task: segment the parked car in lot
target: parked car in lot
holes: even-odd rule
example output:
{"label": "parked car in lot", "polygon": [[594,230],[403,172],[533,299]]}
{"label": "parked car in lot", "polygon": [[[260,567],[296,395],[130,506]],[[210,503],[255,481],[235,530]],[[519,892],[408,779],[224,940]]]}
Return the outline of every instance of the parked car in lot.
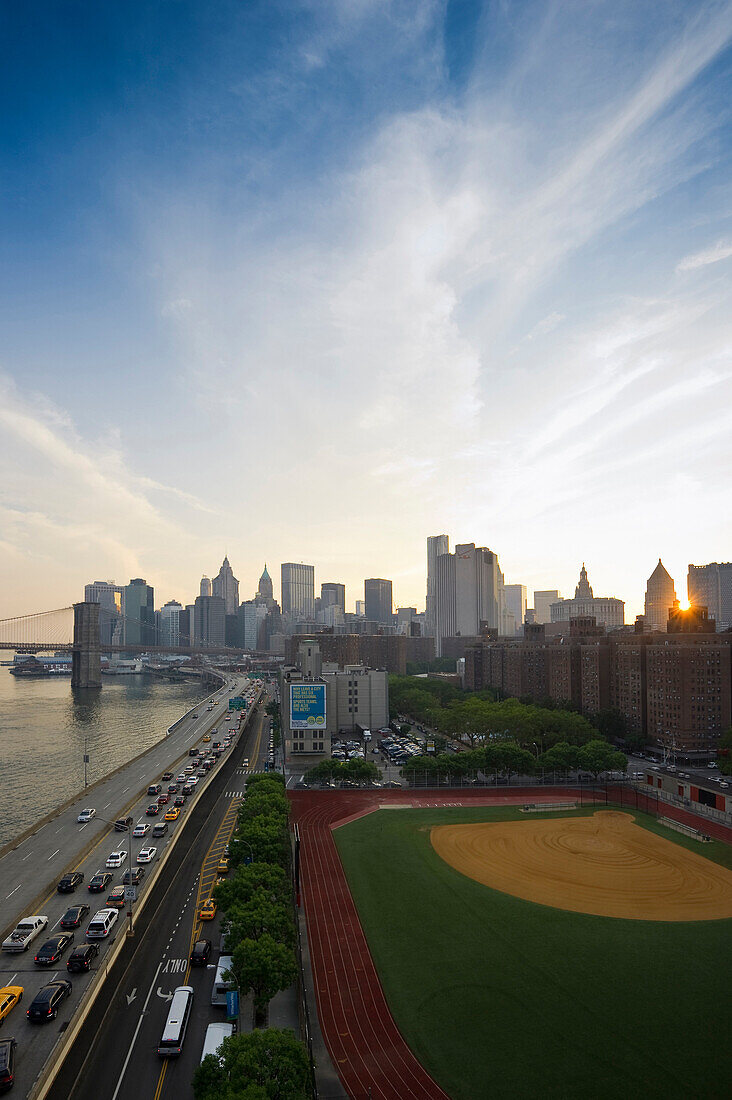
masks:
{"label": "parked car in lot", "polygon": [[62,877],[57,886],[57,892],[64,893],[74,892],[78,886],[84,882],[84,874],[80,872],[70,872]]}
{"label": "parked car in lot", "polygon": [[83,808],[77,818],[77,823],[88,823],[96,814],[96,810],[93,808]]}
{"label": "parked car in lot", "polygon": [[79,927],[86,917],[90,910],[88,905],[81,904],[68,909],[62,917],[60,921],[60,927],[64,930],[73,930]]}
{"label": "parked car in lot", "polygon": [[74,941],[74,932],[61,932],[51,937],[43,944],[34,957],[34,961],[37,965],[44,966],[54,965],[60,958],[63,953]]}
{"label": "parked car in lot", "polygon": [[66,979],[58,979],[49,983],[38,992],[27,1011],[27,1018],[33,1022],[46,1022],[56,1018],[60,1007],[64,999],[72,993],[72,983]]}
{"label": "parked car in lot", "polygon": [[89,942],[78,946],[74,950],[67,960],[66,966],[68,973],[75,973],[88,972],[93,961],[99,953],[99,945],[95,942]]}
{"label": "parked car in lot", "polygon": [[88,892],[100,893],[107,889],[109,885],[112,881],[114,876],[108,872],[97,872],[92,878],[88,884]]}

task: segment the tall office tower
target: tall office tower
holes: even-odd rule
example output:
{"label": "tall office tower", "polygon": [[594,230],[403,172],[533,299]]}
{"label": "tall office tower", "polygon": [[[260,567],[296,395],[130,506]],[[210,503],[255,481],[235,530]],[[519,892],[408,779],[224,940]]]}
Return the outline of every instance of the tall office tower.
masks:
{"label": "tall office tower", "polygon": [[225,556],[219,572],[212,582],[212,595],[220,597],[224,600],[227,615],[236,615],[239,604],[239,581],[235,578],[227,556]]}
{"label": "tall office tower", "polygon": [[544,590],[538,591],[534,590],[534,621],[539,624],[546,624],[552,622],[551,611],[551,605],[561,600],[560,594],[558,590]]}
{"label": "tall office tower", "polygon": [[707,606],[709,619],[715,619],[717,630],[728,629],[732,624],[732,563],[715,563],[702,566],[689,565],[688,570],[687,585],[688,599],[692,605]]}
{"label": "tall office tower", "polygon": [[526,616],[527,606],[527,591],[526,586],[519,584],[512,584],[508,585],[504,585],[504,596],[506,609],[508,613],[513,615],[514,621],[514,633],[521,633]]}
{"label": "tall office tower", "polygon": [[208,597],[212,596],[212,582],[207,576],[203,576],[200,583],[200,597]]}
{"label": "tall office tower", "polygon": [[355,615],[359,617],[365,617],[365,600],[355,600]]}
{"label": "tall office tower", "polygon": [[332,582],[326,582],[321,585],[321,608],[325,608],[329,606],[338,606],[345,614],[345,585]]}
{"label": "tall office tower", "polygon": [[659,559],[658,564],[647,581],[644,612],[645,626],[648,630],[666,631],[670,611],[676,603],[676,594],[673,580]]}
{"label": "tall office tower", "polygon": [[177,647],[187,642],[181,643],[181,614],[184,608],[177,600],[169,600],[156,614],[158,629],[158,643],[162,646]]}
{"label": "tall office tower", "polygon": [[263,626],[268,614],[268,604],[265,599],[261,598],[244,602],[239,606],[239,634],[241,643],[246,649],[255,650],[265,648],[263,641]]}
{"label": "tall office tower", "polygon": [[392,591],[392,581],[379,578],[372,578],[364,580],[366,620],[391,625],[393,612]]}
{"label": "tall office tower", "polygon": [[223,598],[216,596],[199,596],[195,602],[195,610],[194,614],[195,624],[194,629],[196,644],[215,646],[223,646],[225,642],[225,627],[226,617],[225,604]]}
{"label": "tall office tower", "polygon": [[195,603],[193,603],[186,605],[187,631],[187,637],[182,638],[182,644],[192,646],[196,640],[195,631]]}
{"label": "tall office tower", "polygon": [[477,637],[485,627],[500,631],[502,623],[503,578],[496,555],[487,548],[478,548],[473,543],[456,545],[454,554],[437,555],[435,578],[435,635],[437,656],[442,654],[442,639],[459,636]]}
{"label": "tall office tower", "polygon": [[427,537],[427,583],[425,620],[427,636],[436,636],[435,603],[435,585],[437,556],[449,553],[449,536],[445,535]]}
{"label": "tall office tower", "polygon": [[264,570],[259,579],[257,594],[264,599],[270,601],[274,599],[273,594],[273,584],[265,562]]}
{"label": "tall office tower", "polygon": [[119,626],[119,618],[121,614],[122,596],[122,588],[112,581],[107,582],[98,581],[85,585],[84,596],[85,602],[100,603],[99,623],[100,633],[100,642],[102,646],[113,644],[115,628]]}
{"label": "tall office tower", "polygon": [[122,589],[122,645],[155,645],[155,628],[154,589],[141,578],[134,578]]}
{"label": "tall office tower", "polygon": [[561,600],[551,605],[551,622],[567,622],[575,618],[594,617],[598,625],[603,625],[608,629],[624,625],[624,602],[614,597],[595,597],[592,588],[589,584],[587,572],[583,563],[573,599]]}
{"label": "tall office tower", "polygon": [[281,589],[282,613],[296,617],[312,619],[314,612],[314,566],[297,563],[282,563],[281,568]]}

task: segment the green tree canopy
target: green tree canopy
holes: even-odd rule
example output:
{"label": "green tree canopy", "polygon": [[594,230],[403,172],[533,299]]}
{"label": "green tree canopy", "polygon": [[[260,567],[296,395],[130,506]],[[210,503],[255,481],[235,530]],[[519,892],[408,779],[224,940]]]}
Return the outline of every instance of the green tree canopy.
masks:
{"label": "green tree canopy", "polygon": [[572,770],[576,770],[578,766],[578,748],[565,742],[558,742],[539,757],[539,766],[547,770],[566,772]]}
{"label": "green tree canopy", "polygon": [[601,772],[613,770],[625,771],[627,767],[627,757],[622,753],[616,750],[606,742],[601,740],[593,740],[578,748],[577,759],[579,767],[592,773],[596,778]]}
{"label": "green tree canopy", "polygon": [[238,842],[231,845],[231,863],[236,868],[249,856],[253,862],[263,862],[288,866],[290,853],[290,847],[287,826],[281,814],[274,817],[256,817],[250,820],[241,821],[234,836]]}
{"label": "green tree canopy", "polygon": [[286,796],[282,793],[282,789],[270,789],[259,786],[254,788],[252,792],[248,793],[238,812],[238,821],[250,820],[258,816],[280,816],[286,820],[289,813],[289,803]]}
{"label": "green tree canopy", "polygon": [[307,1100],[310,1096],[310,1069],[306,1048],[291,1031],[269,1028],[226,1038],[217,1054],[208,1056],[196,1070],[193,1081],[194,1100]]}
{"label": "green tree canopy", "polygon": [[[284,944],[293,944],[295,939],[292,911],[290,906],[277,900],[273,900],[266,890],[261,889],[256,891],[244,902],[235,900],[225,907],[226,942],[228,950],[233,950],[237,944],[246,939],[260,939],[265,933]],[[220,897],[218,887],[215,892],[218,901]]]}
{"label": "green tree canopy", "polygon": [[277,992],[288,988],[296,981],[297,967],[294,953],[291,946],[278,942],[268,933],[264,933],[257,939],[246,938],[240,941],[233,951],[231,971],[242,996],[251,991],[253,995],[256,1013],[263,1013],[268,1003]]}

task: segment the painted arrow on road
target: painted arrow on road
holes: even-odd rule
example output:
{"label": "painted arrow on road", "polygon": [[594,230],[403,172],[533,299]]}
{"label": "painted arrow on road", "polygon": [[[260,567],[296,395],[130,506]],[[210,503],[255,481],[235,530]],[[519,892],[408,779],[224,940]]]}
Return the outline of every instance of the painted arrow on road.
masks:
{"label": "painted arrow on road", "polygon": [[163,999],[168,1000],[172,1000],[173,993],[165,993],[161,991],[160,986],[157,989],[157,995]]}
{"label": "painted arrow on road", "polygon": [[126,995],[126,999],[129,1007],[136,997],[136,986],[130,995]]}

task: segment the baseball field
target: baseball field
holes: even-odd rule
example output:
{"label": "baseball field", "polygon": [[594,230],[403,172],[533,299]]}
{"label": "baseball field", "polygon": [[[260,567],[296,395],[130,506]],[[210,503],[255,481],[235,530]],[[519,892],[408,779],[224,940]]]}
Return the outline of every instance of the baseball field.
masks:
{"label": "baseball field", "polygon": [[383,809],[336,829],[334,837],[395,1022],[418,1058],[453,1100],[481,1100],[485,1097],[728,1097],[732,1060],[726,1039],[732,951],[732,850],[719,841],[704,845],[670,830],[643,813],[595,809],[525,815],[516,807]]}

